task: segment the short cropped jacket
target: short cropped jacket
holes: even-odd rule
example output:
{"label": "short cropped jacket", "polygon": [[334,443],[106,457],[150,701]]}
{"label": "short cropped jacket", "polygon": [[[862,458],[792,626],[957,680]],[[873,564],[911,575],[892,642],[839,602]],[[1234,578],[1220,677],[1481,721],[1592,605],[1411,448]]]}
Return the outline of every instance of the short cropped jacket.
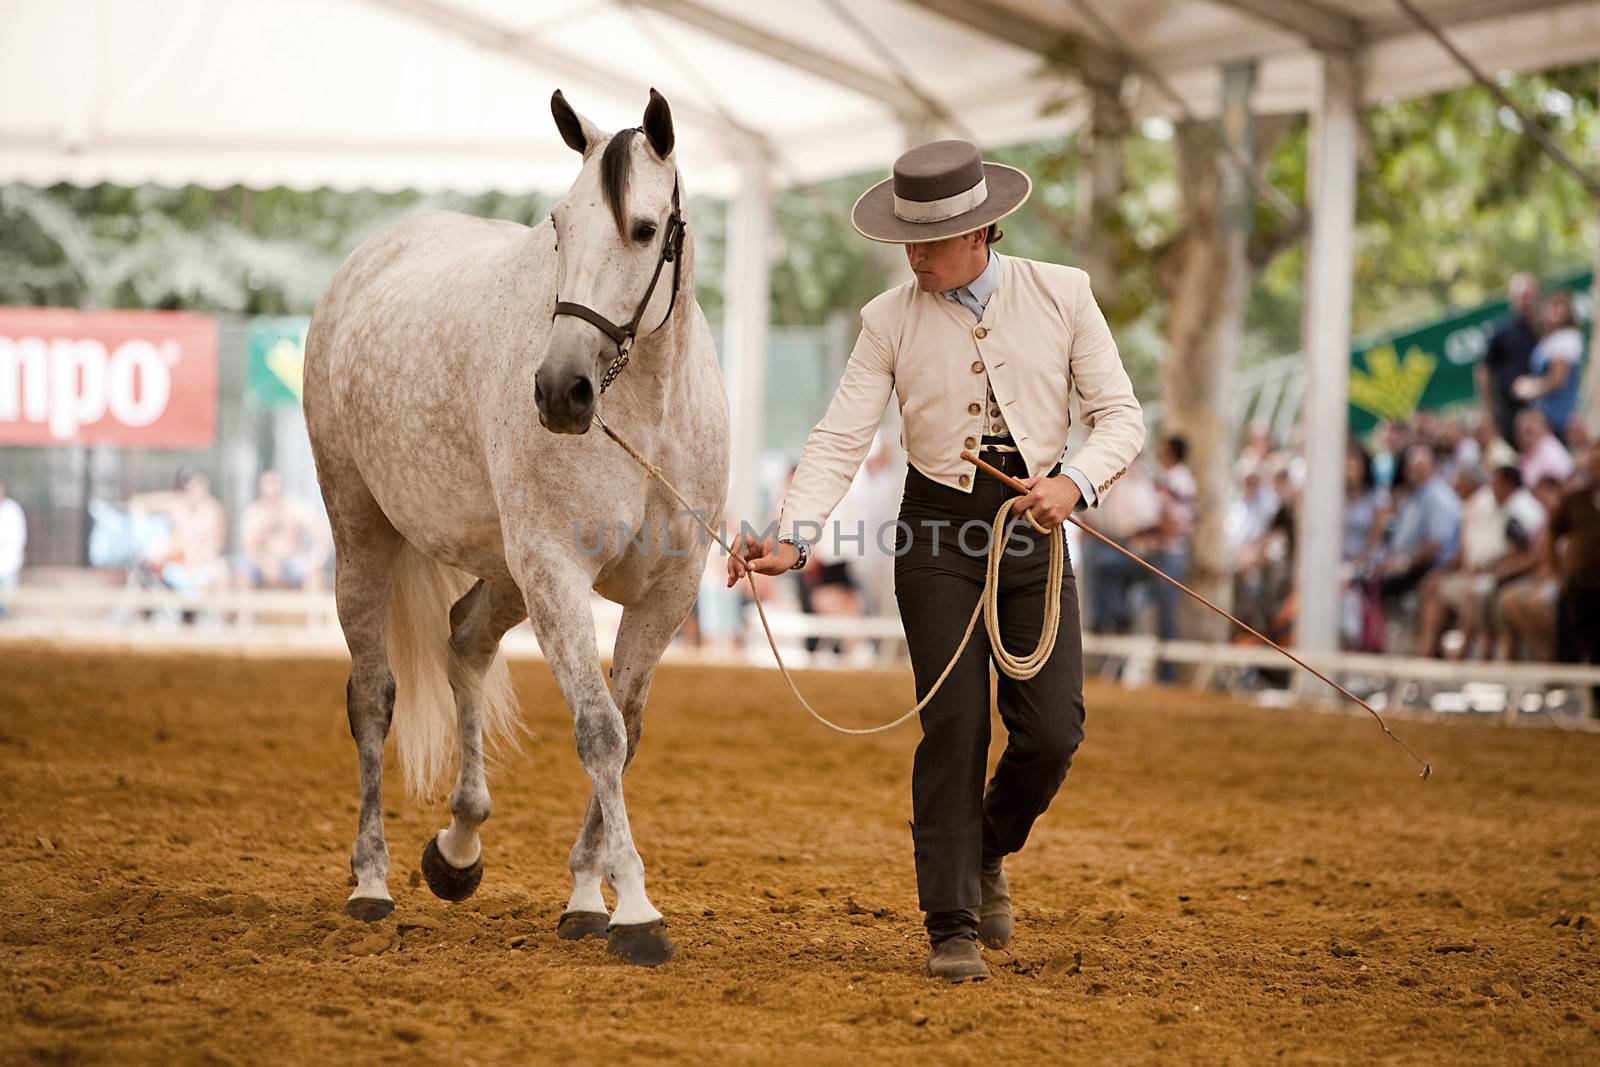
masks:
{"label": "short cropped jacket", "polygon": [[[938,293],[922,292],[913,279],[878,296],[863,308],[861,332],[825,416],[811,431],[782,506],[780,530],[814,540],[851,483],[871,444],[891,392],[896,396],[902,420],[901,442],[911,464],[932,480],[968,492],[979,473],[959,453],[976,447],[987,422],[984,403],[990,386],[1030,474],[1040,476],[1061,460],[1086,475],[1099,502],[1140,451],[1146,436],[1143,415],[1103,315],[1092,294],[1088,275],[1078,268],[999,255],[1001,282],[977,324],[969,311]],[[1075,390],[1089,435],[1069,457],[1064,455],[1070,425],[1069,400]]]}

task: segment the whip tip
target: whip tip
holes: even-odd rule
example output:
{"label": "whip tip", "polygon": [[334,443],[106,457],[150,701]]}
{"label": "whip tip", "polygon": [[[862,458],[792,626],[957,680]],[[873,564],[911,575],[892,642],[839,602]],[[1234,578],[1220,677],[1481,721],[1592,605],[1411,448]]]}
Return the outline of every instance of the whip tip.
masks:
{"label": "whip tip", "polygon": [[1421,780],[1426,781],[1431,777],[1431,765],[1427,764],[1424,764],[1423,769],[1420,775]]}

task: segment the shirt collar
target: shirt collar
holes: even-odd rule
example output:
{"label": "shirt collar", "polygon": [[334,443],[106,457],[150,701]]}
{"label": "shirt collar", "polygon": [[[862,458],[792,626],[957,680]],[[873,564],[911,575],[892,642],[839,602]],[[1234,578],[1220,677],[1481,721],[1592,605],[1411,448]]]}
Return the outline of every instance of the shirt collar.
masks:
{"label": "shirt collar", "polygon": [[1000,280],[999,257],[990,250],[984,270],[975,278],[964,286],[947,291],[943,294],[947,299],[958,300],[956,295],[964,290],[972,296],[980,306],[984,305],[998,288]]}

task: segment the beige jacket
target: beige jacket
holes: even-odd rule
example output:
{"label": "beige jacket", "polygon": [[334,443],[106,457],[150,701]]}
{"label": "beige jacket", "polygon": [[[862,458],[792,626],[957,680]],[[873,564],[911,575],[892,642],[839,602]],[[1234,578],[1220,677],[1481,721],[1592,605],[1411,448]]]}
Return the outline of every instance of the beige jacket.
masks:
{"label": "beige jacket", "polygon": [[974,448],[984,432],[986,391],[990,385],[1031,475],[1043,474],[1063,458],[1070,424],[1069,397],[1075,389],[1090,435],[1065,462],[1085,473],[1100,500],[1144,446],[1143,414],[1085,272],[1068,266],[1000,256],[1001,281],[977,325],[969,311],[939,294],[922,292],[912,280],[878,296],[862,310],[862,330],[826,414],[811,432],[781,509],[780,530],[806,537],[814,540],[867,455],[891,391],[895,394],[902,418],[902,444],[912,465],[933,481],[970,492],[977,468],[960,458],[962,448]]}

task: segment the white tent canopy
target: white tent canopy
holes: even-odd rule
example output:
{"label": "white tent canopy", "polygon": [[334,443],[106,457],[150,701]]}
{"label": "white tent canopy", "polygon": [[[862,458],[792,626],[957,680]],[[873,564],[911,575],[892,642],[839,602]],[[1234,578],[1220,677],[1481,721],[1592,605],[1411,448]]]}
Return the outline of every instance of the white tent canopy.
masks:
{"label": "white tent canopy", "polygon": [[[884,166],[913,136],[962,131],[991,146],[1061,134],[1074,123],[1075,110],[1045,118],[1042,105],[1063,87],[1040,77],[1040,51],[1069,30],[1096,37],[1069,0],[277,0],[36,0],[0,6],[6,62],[0,65],[0,181],[376,188],[563,190],[575,169],[550,124],[547,101],[555,87],[605,128],[636,124],[651,85],[673,102],[694,189],[729,194],[751,155],[771,160],[778,185]],[[1259,58],[1257,111],[1310,111],[1317,85],[1318,48],[1364,55],[1363,100],[1436,91],[1464,83],[1461,70],[1387,0],[1090,0],[1123,42],[1205,114],[1217,98],[1219,63]],[[1600,37],[1600,3],[1523,0],[1425,0],[1421,5],[1490,70],[1550,67],[1594,57]],[[1166,102],[1146,91],[1140,108],[1162,111]]]}
{"label": "white tent canopy", "polygon": [[[548,98],[555,87],[604,129],[637,124],[652,85],[672,101],[688,188],[735,198],[729,226],[726,351],[734,424],[732,513],[753,519],[764,385],[772,192],[777,186],[887,166],[906,144],[955,133],[991,147],[1064,134],[1082,117],[1071,85],[1039,77],[1043,53],[1067,32],[1132,56],[1196,115],[1217,111],[1224,63],[1255,59],[1254,111],[1311,114],[1310,247],[1306,269],[1307,473],[1299,539],[1299,644],[1314,651],[1334,649],[1348,367],[1358,108],[1365,103],[1456,88],[1471,78],[1395,0],[266,0],[17,0],[0,7],[0,182],[121,183],[563,191],[577,170],[549,121]],[[1600,3],[1595,0],[1409,0],[1480,67],[1492,73],[1546,69],[1600,58]],[[1172,99],[1146,83],[1135,105],[1145,116],[1178,110]]]}

